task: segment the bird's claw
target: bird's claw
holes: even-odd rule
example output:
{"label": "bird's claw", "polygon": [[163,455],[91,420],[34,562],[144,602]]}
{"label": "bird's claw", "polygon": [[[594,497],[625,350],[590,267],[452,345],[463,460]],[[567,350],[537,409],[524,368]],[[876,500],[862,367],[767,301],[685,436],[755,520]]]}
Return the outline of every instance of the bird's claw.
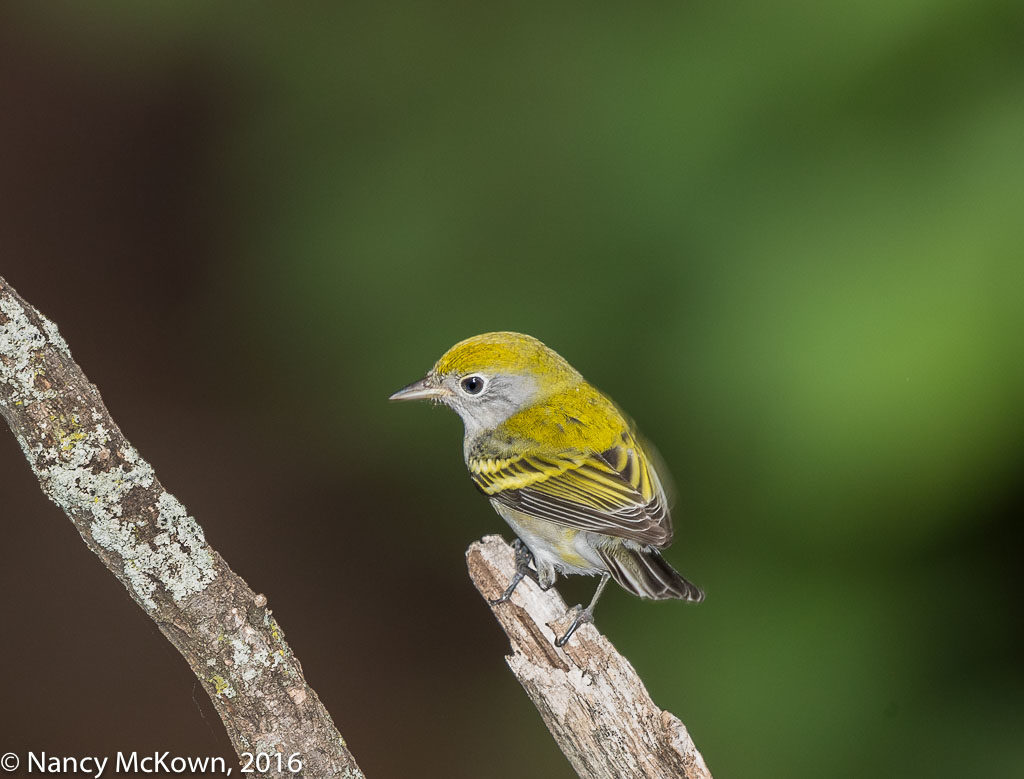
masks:
{"label": "bird's claw", "polygon": [[498,598],[488,599],[491,606],[496,606],[509,601],[515,589],[525,576],[521,572],[517,571],[507,588]]}
{"label": "bird's claw", "polygon": [[576,630],[582,625],[588,623],[593,623],[593,611],[591,607],[584,608],[579,604],[571,610],[577,612],[575,617],[564,634],[555,640],[555,645],[560,648],[565,645]]}

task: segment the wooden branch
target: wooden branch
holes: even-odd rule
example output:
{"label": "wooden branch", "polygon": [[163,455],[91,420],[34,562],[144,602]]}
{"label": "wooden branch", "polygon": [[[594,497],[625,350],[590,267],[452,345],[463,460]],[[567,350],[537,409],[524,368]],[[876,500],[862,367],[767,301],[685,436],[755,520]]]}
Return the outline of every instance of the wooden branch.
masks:
{"label": "wooden branch", "polygon": [[[0,278],[0,412],[12,429],[38,479],[43,493],[65,511],[89,548],[101,559],[189,664],[210,697],[237,752],[275,755],[269,772],[258,776],[360,777],[364,776],[314,690],[310,687],[263,595],[257,595],[206,542],[202,528],[175,497],[164,490],[151,467],[122,435],[94,387],[73,359],[57,328]],[[278,773],[277,755],[284,770]]]}
{"label": "wooden branch", "polygon": [[[681,720],[656,706],[632,666],[592,624],[582,625],[562,650],[554,646],[555,635],[562,635],[570,620],[564,601],[553,588],[544,593],[532,581],[524,580],[516,590],[512,602],[490,607],[511,642],[512,654],[506,657],[509,666],[531,698],[559,746],[580,776],[589,779],[622,779],[629,777],[711,779],[711,775]],[[499,536],[489,536],[471,545],[466,555],[470,575],[477,588],[486,599],[498,598],[514,574],[514,553]]]}

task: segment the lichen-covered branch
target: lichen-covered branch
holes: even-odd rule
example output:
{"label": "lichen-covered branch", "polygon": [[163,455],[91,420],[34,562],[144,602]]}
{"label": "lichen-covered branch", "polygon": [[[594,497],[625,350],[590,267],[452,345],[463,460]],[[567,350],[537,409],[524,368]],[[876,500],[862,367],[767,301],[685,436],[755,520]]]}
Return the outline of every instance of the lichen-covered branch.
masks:
{"label": "lichen-covered branch", "polygon": [[[510,640],[512,653],[505,659],[539,711],[552,735],[579,775],[591,779],[623,779],[637,777],[664,779],[711,779],[711,775],[684,725],[675,715],[656,707],[632,666],[593,625],[582,625],[562,650],[554,646],[554,638],[564,632],[569,620],[565,603],[553,588],[544,592],[527,579],[517,589],[511,602],[491,607]],[[498,536],[489,536],[471,546],[466,554],[470,575],[481,594],[488,599],[499,597],[514,573],[514,556],[510,547]]]}
{"label": "lichen-covered branch", "polygon": [[363,777],[361,772],[316,693],[310,688],[263,596],[255,593],[206,542],[202,528],[175,497],[163,489],[153,470],[125,438],[106,409],[97,390],[79,368],[55,325],[17,295],[4,279],[0,277],[0,412],[17,438],[44,494],[66,512],[87,545],[125,586],[134,599],[185,658],[213,701],[237,752],[281,754],[288,774],[312,777]]}

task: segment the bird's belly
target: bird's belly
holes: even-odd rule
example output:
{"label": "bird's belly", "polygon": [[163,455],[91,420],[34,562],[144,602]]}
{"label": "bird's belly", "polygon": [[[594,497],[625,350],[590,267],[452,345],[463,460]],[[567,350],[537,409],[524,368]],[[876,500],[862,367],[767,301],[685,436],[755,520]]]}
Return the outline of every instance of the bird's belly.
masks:
{"label": "bird's belly", "polygon": [[561,573],[593,575],[603,572],[606,568],[590,541],[592,534],[533,517],[492,500],[492,505],[533,553],[538,572],[544,578],[545,569],[554,569]]}

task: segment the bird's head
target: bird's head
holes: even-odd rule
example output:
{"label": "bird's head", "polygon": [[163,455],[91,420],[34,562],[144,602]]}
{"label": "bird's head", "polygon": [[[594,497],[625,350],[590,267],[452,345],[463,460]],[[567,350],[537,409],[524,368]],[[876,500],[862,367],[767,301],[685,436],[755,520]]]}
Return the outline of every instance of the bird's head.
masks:
{"label": "bird's head", "polygon": [[407,386],[390,396],[390,400],[430,399],[448,405],[460,415],[466,427],[468,438],[481,431],[492,429],[517,412],[533,405],[550,395],[582,380],[581,375],[558,354],[533,337],[515,332],[494,332],[475,336],[457,343],[442,356],[424,378]]}

